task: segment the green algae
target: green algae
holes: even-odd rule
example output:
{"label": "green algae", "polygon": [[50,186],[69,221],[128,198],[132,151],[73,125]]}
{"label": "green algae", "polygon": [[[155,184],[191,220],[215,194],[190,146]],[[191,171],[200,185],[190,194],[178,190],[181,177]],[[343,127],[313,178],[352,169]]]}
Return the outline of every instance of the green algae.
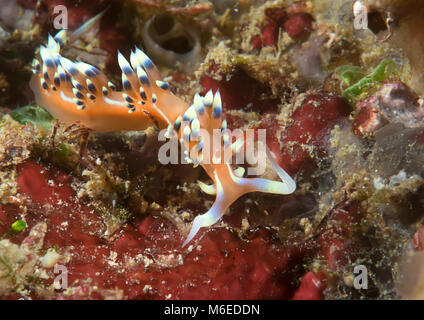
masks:
{"label": "green algae", "polygon": [[17,233],[23,231],[26,227],[26,222],[23,220],[17,220],[11,225],[11,229],[12,231]]}
{"label": "green algae", "polygon": [[47,110],[41,107],[37,106],[28,105],[17,109],[10,112],[9,115],[16,121],[22,124],[30,123],[40,128],[42,128],[48,131],[52,131],[54,124],[54,119]]}
{"label": "green algae", "polygon": [[358,66],[354,66],[346,65],[347,66],[342,66],[337,69],[336,73],[343,81],[348,87],[352,86],[354,84],[364,77],[365,75]]}
{"label": "green algae", "polygon": [[343,91],[342,95],[349,103],[353,105],[367,96],[373,88],[374,88],[380,83],[390,77],[398,74],[398,68],[396,63],[391,59],[387,58],[382,61],[371,74],[364,76],[359,67],[353,66],[341,66],[336,72],[337,74],[348,87]]}
{"label": "green algae", "polygon": [[65,143],[64,143],[60,145],[59,145],[55,152],[55,156],[62,159],[66,159],[68,156],[70,152],[70,148],[69,144]]}

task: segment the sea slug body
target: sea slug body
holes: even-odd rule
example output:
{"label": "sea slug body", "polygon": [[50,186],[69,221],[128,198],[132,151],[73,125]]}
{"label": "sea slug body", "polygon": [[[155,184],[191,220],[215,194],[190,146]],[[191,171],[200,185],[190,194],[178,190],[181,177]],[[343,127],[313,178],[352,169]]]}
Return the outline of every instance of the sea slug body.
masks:
{"label": "sea slug body", "polygon": [[[261,178],[244,178],[244,168],[240,167],[234,170],[231,165],[231,158],[244,144],[243,140],[231,141],[227,133],[227,124],[224,118],[220,93],[209,91],[203,98],[197,93],[191,106],[173,94],[150,58],[141,50],[137,48],[131,52],[129,61],[118,51],[118,62],[122,72],[122,92],[118,90],[100,70],[84,62],[74,62],[60,55],[60,50],[65,43],[74,39],[91,27],[101,17],[100,13],[67,37],[65,29],[61,31],[54,37],[49,36],[48,43],[40,48],[39,54],[33,61],[33,75],[30,82],[37,103],[47,109],[53,116],[66,124],[78,123],[92,130],[103,132],[126,130],[144,130],[154,123],[161,129],[166,129],[166,138],[179,140],[186,156],[186,162],[196,166],[201,165],[213,181],[213,185],[208,186],[202,182],[198,184],[205,193],[217,195],[215,201],[207,212],[195,218],[183,246],[192,240],[201,228],[213,225],[222,217],[228,207],[241,196],[250,192],[261,192],[279,194],[291,194],[297,187],[292,178],[277,164],[269,150],[265,147],[266,155],[271,165],[282,181],[274,181]],[[204,139],[203,131],[210,134],[221,133],[221,150],[211,156],[217,161],[206,161],[204,150],[212,150],[212,139]]]}

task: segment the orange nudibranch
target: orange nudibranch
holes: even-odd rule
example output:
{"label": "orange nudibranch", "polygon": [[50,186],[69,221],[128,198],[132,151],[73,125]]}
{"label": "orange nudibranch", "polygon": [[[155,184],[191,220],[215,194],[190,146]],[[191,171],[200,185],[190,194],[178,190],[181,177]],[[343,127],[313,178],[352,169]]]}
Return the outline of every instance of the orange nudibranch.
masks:
{"label": "orange nudibranch", "polygon": [[[141,50],[137,48],[131,52],[130,62],[118,51],[118,62],[122,72],[122,92],[118,90],[100,70],[84,62],[74,62],[60,55],[60,50],[67,40],[66,31],[62,30],[54,37],[50,36],[46,45],[40,47],[39,55],[33,61],[33,74],[30,85],[35,95],[36,102],[48,110],[53,116],[66,124],[78,123],[90,129],[102,132],[126,130],[143,130],[153,124],[158,125],[160,129],[166,129],[166,138],[179,140],[186,156],[186,162],[202,166],[215,184],[208,186],[199,180],[199,185],[204,192],[216,195],[215,201],[211,208],[204,214],[196,216],[183,246],[192,240],[201,228],[213,225],[221,218],[229,206],[242,195],[255,191],[278,194],[289,194],[295,191],[296,185],[292,178],[278,165],[266,147],[266,155],[272,167],[282,181],[275,181],[259,178],[244,178],[244,169],[240,167],[234,170],[231,164],[231,158],[245,143],[240,140],[233,142],[229,140],[226,121],[223,117],[221,98],[218,90],[214,95],[211,90],[203,97],[196,94],[192,106],[173,94],[150,58]],[[204,161],[202,151],[207,148],[212,151],[212,139],[205,140],[200,132],[205,131],[211,135],[218,131],[221,135],[220,140],[222,147],[218,153],[212,156],[220,161]],[[70,35],[70,39],[75,38],[92,26],[101,17],[100,13]]]}

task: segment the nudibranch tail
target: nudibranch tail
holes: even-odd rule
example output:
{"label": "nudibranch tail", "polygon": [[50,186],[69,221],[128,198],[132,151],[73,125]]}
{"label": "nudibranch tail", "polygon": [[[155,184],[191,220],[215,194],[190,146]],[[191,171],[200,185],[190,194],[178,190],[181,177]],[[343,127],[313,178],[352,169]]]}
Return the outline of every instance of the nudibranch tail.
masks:
{"label": "nudibranch tail", "polygon": [[[103,11],[99,13],[85,22],[85,23],[75,30],[72,33],[69,38],[69,41],[72,42],[77,39],[81,37],[82,35],[86,33],[96,25],[100,20],[103,15],[106,11],[107,10],[103,10]],[[62,30],[55,36],[55,40],[60,34],[61,36],[61,32],[66,32],[66,30]],[[62,44],[66,44],[66,40],[64,42],[62,38]],[[64,36],[60,37],[63,38],[63,37]]]}
{"label": "nudibranch tail", "polygon": [[166,127],[188,108],[186,103],[172,94],[167,83],[163,81],[157,68],[147,55],[138,48],[131,52],[130,64],[118,50],[118,62],[122,72],[122,91],[118,91],[115,85],[99,70],[95,67],[82,61],[74,62],[60,55],[61,48],[66,42],[75,40],[95,25],[104,13],[100,13],[88,21],[82,26],[68,36],[66,30],[59,31],[55,37],[49,36],[48,42],[45,46],[41,46],[39,57],[34,59],[33,66],[33,75],[30,85],[35,95],[37,103],[45,108],[56,118],[67,124],[79,122],[86,127],[96,131],[142,130],[153,124],[157,124],[161,128]]}

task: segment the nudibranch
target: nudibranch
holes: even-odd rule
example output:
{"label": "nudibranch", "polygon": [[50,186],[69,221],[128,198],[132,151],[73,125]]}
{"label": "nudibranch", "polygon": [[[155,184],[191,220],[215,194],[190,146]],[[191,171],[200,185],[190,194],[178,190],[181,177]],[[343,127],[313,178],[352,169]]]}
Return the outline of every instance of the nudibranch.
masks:
{"label": "nudibranch", "polygon": [[[74,62],[62,56],[60,52],[65,43],[78,37],[88,29],[101,17],[100,13],[68,36],[65,30],[59,31],[55,37],[49,36],[47,44],[40,47],[39,53],[33,62],[33,74],[30,84],[38,104],[48,110],[55,118],[68,125],[78,123],[92,130],[103,132],[126,130],[143,130],[154,124],[166,131],[166,138],[179,140],[186,156],[186,162],[196,166],[201,165],[213,181],[213,185],[209,186],[199,180],[199,185],[205,193],[217,195],[212,206],[206,213],[196,216],[192,223],[191,229],[183,245],[191,241],[201,228],[213,225],[221,218],[229,206],[242,195],[255,191],[277,194],[291,194],[296,188],[296,183],[276,162],[267,147],[266,154],[272,167],[279,176],[282,181],[274,181],[261,178],[244,178],[244,168],[233,169],[230,159],[244,144],[241,138],[232,143],[226,133],[227,125],[223,115],[220,93],[209,91],[205,96],[195,95],[193,104],[189,105],[171,92],[168,85],[162,78],[156,66],[144,52],[137,48],[130,53],[130,63],[118,50],[118,62],[122,72],[122,91],[118,90],[100,70],[84,62]],[[215,152],[212,145],[213,139],[204,139],[200,131],[212,134],[217,131],[221,134],[219,142],[222,148]],[[212,161],[205,161],[203,152],[207,147],[214,152]]]}

